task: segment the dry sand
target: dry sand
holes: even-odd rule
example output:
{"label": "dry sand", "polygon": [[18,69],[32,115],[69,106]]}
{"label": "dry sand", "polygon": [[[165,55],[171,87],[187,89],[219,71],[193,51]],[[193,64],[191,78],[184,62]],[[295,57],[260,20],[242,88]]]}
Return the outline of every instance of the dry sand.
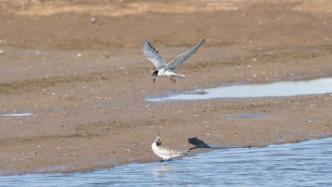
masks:
{"label": "dry sand", "polygon": [[[328,0],[311,1],[303,0],[274,1],[270,0],[249,0],[218,1],[212,0],[180,1],[131,1],[43,0],[0,0],[0,90],[0,112],[30,111],[34,114],[29,117],[0,117],[0,173],[5,174],[36,172],[69,172],[103,168],[131,162],[147,162],[159,159],[151,153],[150,145],[159,132],[167,146],[182,150],[190,148],[188,138],[197,137],[212,145],[231,146],[262,146],[332,136],[332,95],[327,95],[266,99],[216,100],[211,101],[156,103],[145,102],[143,97],[168,92],[210,87],[226,83],[261,83],[282,80],[303,80],[332,76],[332,2]],[[140,48],[142,41],[147,37],[168,60],[205,36],[207,42],[179,71],[187,74],[187,78],[174,84],[165,78],[153,85],[150,75],[151,65],[145,58]],[[226,115],[260,113],[270,117],[262,119],[249,119],[229,120]]]}

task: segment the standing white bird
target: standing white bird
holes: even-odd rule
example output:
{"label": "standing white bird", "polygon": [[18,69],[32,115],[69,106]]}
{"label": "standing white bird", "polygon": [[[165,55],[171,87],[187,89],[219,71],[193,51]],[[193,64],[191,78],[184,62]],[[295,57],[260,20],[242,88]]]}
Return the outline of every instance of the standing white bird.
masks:
{"label": "standing white bird", "polygon": [[186,155],[186,152],[182,152],[175,150],[170,149],[160,146],[162,145],[161,140],[161,139],[158,135],[157,137],[154,141],[151,146],[153,153],[164,160],[164,161],[169,160],[173,158],[180,157]]}
{"label": "standing white bird", "polygon": [[153,63],[156,69],[152,72],[153,83],[156,81],[157,77],[170,77],[172,82],[174,83],[176,82],[175,77],[183,78],[186,76],[183,74],[177,74],[176,71],[177,66],[184,63],[188,58],[196,52],[203,43],[204,43],[205,39],[202,39],[201,41],[183,53],[182,53],[173,59],[167,64],[166,64],[164,59],[163,59],[159,53],[149,42],[149,41],[145,40],[143,44],[143,51],[147,59]]}

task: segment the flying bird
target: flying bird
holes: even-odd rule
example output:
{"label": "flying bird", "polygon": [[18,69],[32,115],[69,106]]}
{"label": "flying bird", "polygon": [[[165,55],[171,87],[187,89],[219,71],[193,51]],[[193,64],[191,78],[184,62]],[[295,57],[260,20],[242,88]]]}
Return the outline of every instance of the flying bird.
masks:
{"label": "flying bird", "polygon": [[205,40],[206,39],[202,39],[202,40],[191,48],[184,52],[179,55],[173,59],[167,64],[166,63],[157,50],[151,45],[149,41],[145,40],[143,44],[143,50],[144,54],[148,60],[152,62],[155,67],[155,69],[152,74],[153,82],[154,83],[158,77],[170,77],[171,81],[171,82],[175,83],[176,82],[175,77],[184,78],[185,78],[185,74],[177,74],[176,72],[176,68],[180,65],[186,62],[186,60],[196,52],[204,42]]}
{"label": "flying bird", "polygon": [[187,154],[186,152],[182,152],[175,150],[170,149],[163,147],[162,146],[161,138],[158,135],[157,137],[154,141],[151,146],[153,153],[164,160],[164,161],[171,160],[173,158],[179,157],[183,156]]}

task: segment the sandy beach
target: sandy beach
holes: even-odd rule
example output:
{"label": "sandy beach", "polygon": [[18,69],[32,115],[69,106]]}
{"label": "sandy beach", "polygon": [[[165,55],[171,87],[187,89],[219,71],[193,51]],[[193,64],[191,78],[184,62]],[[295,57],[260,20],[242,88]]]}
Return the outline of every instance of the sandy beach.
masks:
{"label": "sandy beach", "polygon": [[[188,143],[188,138],[197,137],[210,145],[227,146],[264,146],[332,136],[332,94],[276,98],[219,100],[156,103],[144,101],[145,97],[175,91],[179,92],[196,88],[208,88],[228,84],[246,84],[267,83],[286,80],[307,80],[332,76],[332,1],[326,0],[309,1],[303,0],[274,1],[270,0],[225,0],[163,1],[141,0],[137,1],[127,0],[120,1],[104,0],[93,1],[83,0],[12,0],[0,0],[0,109],[0,113],[31,112],[32,116],[12,117],[0,116],[0,173],[4,175],[37,172],[70,172],[106,168],[133,162],[147,162],[160,160],[152,153],[150,145],[158,134],[163,138],[165,145],[180,150],[186,150],[193,146]],[[152,64],[144,57],[141,46],[144,39],[149,39],[165,59],[169,60],[205,37],[207,41],[198,52],[177,71],[187,74],[187,78],[172,84],[169,79],[162,79],[153,84],[151,77]],[[268,117],[261,119],[230,119],[226,116],[258,113]],[[192,154],[207,150],[195,149]]]}

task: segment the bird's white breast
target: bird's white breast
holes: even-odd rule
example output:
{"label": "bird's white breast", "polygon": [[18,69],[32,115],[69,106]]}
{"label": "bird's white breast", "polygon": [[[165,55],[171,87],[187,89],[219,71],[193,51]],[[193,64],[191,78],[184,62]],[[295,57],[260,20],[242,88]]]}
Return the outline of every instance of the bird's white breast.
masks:
{"label": "bird's white breast", "polygon": [[164,155],[162,155],[160,148],[155,144],[157,143],[153,143],[151,146],[152,148],[152,152],[153,150],[154,154],[163,159],[165,159]]}
{"label": "bird's white breast", "polygon": [[176,73],[172,71],[166,70],[164,68],[158,71],[158,76],[169,76],[176,75]]}

